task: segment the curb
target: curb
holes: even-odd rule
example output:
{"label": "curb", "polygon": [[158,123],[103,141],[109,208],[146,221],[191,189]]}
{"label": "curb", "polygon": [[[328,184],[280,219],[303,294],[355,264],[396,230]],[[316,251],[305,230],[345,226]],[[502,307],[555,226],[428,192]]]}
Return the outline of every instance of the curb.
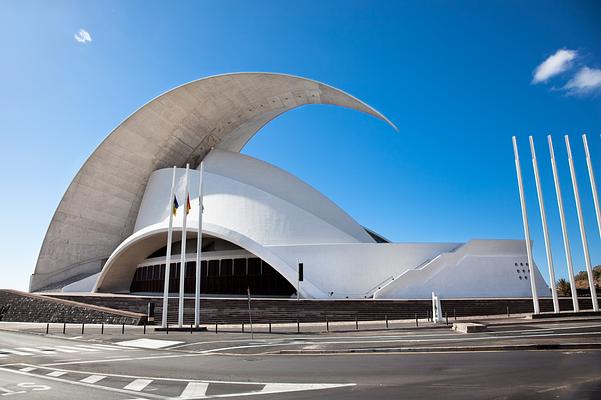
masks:
{"label": "curb", "polygon": [[388,353],[413,352],[418,353],[447,352],[470,352],[493,351],[537,350],[571,350],[578,349],[582,350],[601,349],[601,343],[569,343],[565,344],[535,344],[513,345],[496,345],[474,346],[440,347],[408,347],[386,348],[362,349],[323,350],[281,350],[276,354],[287,355],[308,355],[331,354],[344,354],[353,353],[357,354]]}

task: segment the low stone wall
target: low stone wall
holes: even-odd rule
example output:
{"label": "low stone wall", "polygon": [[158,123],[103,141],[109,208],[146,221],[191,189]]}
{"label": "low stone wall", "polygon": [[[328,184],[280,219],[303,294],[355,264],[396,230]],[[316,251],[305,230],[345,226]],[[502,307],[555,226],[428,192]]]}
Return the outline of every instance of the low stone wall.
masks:
{"label": "low stone wall", "polygon": [[146,315],[147,313],[148,303],[153,303],[156,305],[162,304],[162,298],[147,296],[99,294],[84,294],[62,293],[42,293],[46,297],[67,300],[82,303],[91,304],[96,306],[105,307],[112,309],[138,313]]}
{"label": "low stone wall", "polygon": [[0,290],[0,310],[4,310],[0,316],[0,320],[12,322],[37,322],[60,323],[98,323],[138,325],[144,323],[146,318],[144,314],[112,309],[84,303],[54,298],[12,290]]}

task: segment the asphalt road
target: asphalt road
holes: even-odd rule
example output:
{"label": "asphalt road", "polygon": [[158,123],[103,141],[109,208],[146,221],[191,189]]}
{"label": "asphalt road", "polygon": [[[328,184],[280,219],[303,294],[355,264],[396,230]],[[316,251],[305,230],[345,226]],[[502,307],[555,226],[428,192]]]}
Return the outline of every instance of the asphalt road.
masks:
{"label": "asphalt road", "polygon": [[[437,398],[460,399],[518,399],[560,398],[601,399],[601,350],[544,351],[444,352],[366,354],[287,355],[277,354],[269,344],[284,342],[291,347],[310,347],[321,346],[344,349],[350,346],[388,346],[396,341],[428,340],[461,343],[459,339],[469,337],[442,330],[397,332],[364,332],[355,334],[319,335],[292,337],[260,335],[249,341],[248,335],[216,335],[207,333],[191,335],[107,335],[101,343],[96,335],[59,337],[0,331],[0,396],[19,399],[145,399],[227,397],[241,398],[261,394],[257,399],[302,399],[313,398],[344,399]],[[534,341],[555,339],[573,341],[583,337],[588,341],[600,339],[596,324],[583,322],[580,326],[560,326],[544,323],[526,327],[500,326],[497,332],[490,332],[488,336],[503,335],[517,339],[496,338],[502,342],[518,340]],[[258,349],[245,355],[239,350]]]}

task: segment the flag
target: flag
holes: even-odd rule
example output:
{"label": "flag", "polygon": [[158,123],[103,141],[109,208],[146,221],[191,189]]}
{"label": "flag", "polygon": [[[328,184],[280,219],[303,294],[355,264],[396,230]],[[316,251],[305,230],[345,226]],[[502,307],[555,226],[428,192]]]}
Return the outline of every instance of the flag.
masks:
{"label": "flag", "polygon": [[186,214],[188,214],[191,208],[190,197],[188,192],[188,194],[186,202]]}
{"label": "flag", "polygon": [[175,217],[176,215],[176,213],[179,206],[176,196],[174,195],[173,201],[172,212]]}

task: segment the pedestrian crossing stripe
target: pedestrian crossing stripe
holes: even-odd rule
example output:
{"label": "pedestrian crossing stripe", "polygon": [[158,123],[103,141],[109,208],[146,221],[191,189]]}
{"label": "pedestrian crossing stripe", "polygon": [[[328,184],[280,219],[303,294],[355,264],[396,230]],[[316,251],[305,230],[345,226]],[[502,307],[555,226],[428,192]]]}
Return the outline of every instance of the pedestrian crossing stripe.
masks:
{"label": "pedestrian crossing stripe", "polygon": [[[245,396],[263,394],[272,394],[290,392],[320,390],[354,386],[354,383],[275,383],[247,382],[188,380],[172,378],[140,377],[114,374],[101,375],[88,372],[63,370],[47,367],[19,364],[7,369],[0,366],[0,370],[19,372],[29,375],[52,379],[71,384],[83,384],[91,387],[124,393],[139,393],[149,397],[163,398],[158,391],[168,382],[172,384],[181,384],[180,395],[173,398],[181,400],[220,397]],[[113,386],[115,382],[110,379],[118,379],[121,384],[122,389],[118,389]],[[211,394],[207,395],[212,385],[216,385]],[[131,379],[124,382],[124,378]],[[224,392],[224,385],[227,389]]]}
{"label": "pedestrian crossing stripe", "polygon": [[204,397],[208,388],[209,384],[205,382],[189,382],[186,386],[182,393],[180,394],[179,398],[184,399],[192,399],[202,397]]}
{"label": "pedestrian crossing stripe", "polygon": [[81,379],[80,382],[93,384],[98,382],[102,380],[107,377],[104,375],[90,375],[85,378]]}
{"label": "pedestrian crossing stripe", "polygon": [[63,345],[52,346],[30,347],[4,348],[0,348],[0,358],[5,358],[13,355],[24,356],[55,355],[59,353],[81,353],[90,352],[113,351],[121,351],[126,350],[137,351],[137,349],[121,346],[115,346],[93,343],[95,344],[85,344]]}
{"label": "pedestrian crossing stripe", "polygon": [[154,381],[150,379],[135,379],[125,386],[124,385],[123,389],[128,390],[137,391],[141,391],[147,386]]}
{"label": "pedestrian crossing stripe", "polygon": [[65,371],[61,371],[55,370],[57,371],[53,371],[46,374],[48,376],[55,377],[59,377],[68,373]]}

